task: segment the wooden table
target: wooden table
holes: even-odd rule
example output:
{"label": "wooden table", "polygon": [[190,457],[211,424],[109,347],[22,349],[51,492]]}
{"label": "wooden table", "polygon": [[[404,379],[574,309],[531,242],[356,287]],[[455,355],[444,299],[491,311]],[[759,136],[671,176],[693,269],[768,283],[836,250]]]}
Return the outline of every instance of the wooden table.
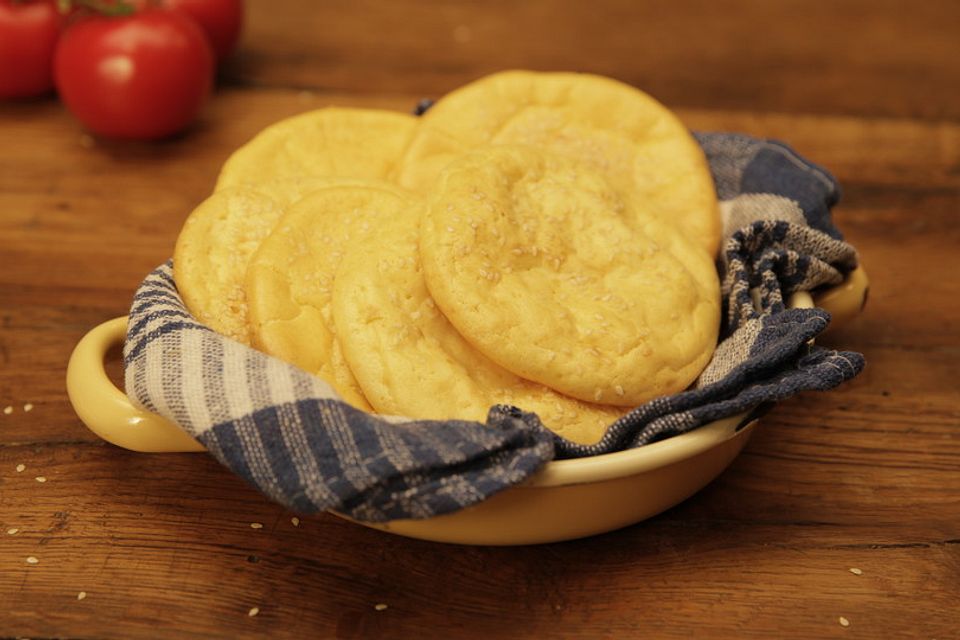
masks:
{"label": "wooden table", "polygon": [[[53,99],[0,106],[0,409],[0,480],[0,636],[111,638],[198,637],[557,637],[960,638],[960,99],[960,5],[952,0],[915,2],[697,1],[490,2],[250,1],[247,36],[199,124],[187,135],[158,144],[120,144],[91,139]],[[405,109],[485,73],[509,67],[588,70],[621,78],[655,94],[696,130],[735,130],[782,139],[837,174],[845,189],[835,219],[858,249],[874,283],[866,314],[822,342],[864,352],[869,364],[860,378],[830,393],[804,395],[776,408],[729,471],[695,498],[643,524],[587,540],[528,548],[469,548],[419,542],[364,529],[327,515],[291,522],[291,514],[272,504],[202,454],[142,455],[105,445],[84,428],[67,402],[64,368],[74,343],[95,324],[124,313],[140,278],[170,255],[181,222],[206,195],[225,156],[259,129],[282,117],[329,103]]]}

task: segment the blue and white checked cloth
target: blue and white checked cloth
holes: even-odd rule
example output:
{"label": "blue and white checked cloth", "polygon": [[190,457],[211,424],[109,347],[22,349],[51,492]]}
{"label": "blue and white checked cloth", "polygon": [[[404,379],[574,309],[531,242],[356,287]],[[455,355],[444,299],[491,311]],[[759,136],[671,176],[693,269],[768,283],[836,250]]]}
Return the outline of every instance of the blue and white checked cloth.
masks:
{"label": "blue and white checked cloth", "polygon": [[202,443],[219,461],[277,502],[304,514],[330,509],[364,521],[430,517],[464,508],[524,480],[551,459],[596,455],[647,444],[803,391],[829,389],[858,374],[865,362],[860,354],[808,346],[808,341],[826,328],[830,317],[821,309],[787,309],[783,300],[793,292],[839,283],[857,264],[857,254],[831,223],[830,209],[838,200],[838,185],[828,172],[806,161],[782,143],[733,134],[712,133],[696,135],[708,158],[721,202],[725,237],[720,264],[725,318],[715,356],[691,390],[648,402],[611,425],[600,443],[588,446],[569,442],[544,429],[536,415],[511,406],[492,406],[485,424],[457,420],[431,421],[393,420],[359,411],[339,400],[327,383],[299,369],[226,338],[198,323],[187,311],[178,294],[169,262],[148,275],[134,296],[124,351],[126,391],[134,402],[173,421]]}

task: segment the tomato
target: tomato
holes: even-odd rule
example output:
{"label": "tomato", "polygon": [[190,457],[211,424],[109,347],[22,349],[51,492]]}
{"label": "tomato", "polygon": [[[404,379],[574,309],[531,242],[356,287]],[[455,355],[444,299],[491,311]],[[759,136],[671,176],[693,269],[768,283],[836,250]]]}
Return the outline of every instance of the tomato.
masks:
{"label": "tomato", "polygon": [[52,90],[53,86],[52,64],[55,46],[60,33],[61,17],[53,0],[41,0],[29,2],[19,2],[15,0],[0,0],[0,98],[27,97],[43,94]]}
{"label": "tomato", "polygon": [[56,49],[54,69],[57,89],[69,110],[91,131],[107,137],[138,139],[153,139],[165,137],[181,130],[194,120],[210,94],[213,79],[214,59],[211,47],[199,26],[181,13],[164,9],[148,9],[142,12],[119,17],[96,15],[77,21],[64,32]]}
{"label": "tomato", "polygon": [[161,0],[161,6],[181,11],[192,17],[205,32],[210,41],[218,60],[222,60],[230,54],[236,45],[242,28],[244,8],[242,0]]}

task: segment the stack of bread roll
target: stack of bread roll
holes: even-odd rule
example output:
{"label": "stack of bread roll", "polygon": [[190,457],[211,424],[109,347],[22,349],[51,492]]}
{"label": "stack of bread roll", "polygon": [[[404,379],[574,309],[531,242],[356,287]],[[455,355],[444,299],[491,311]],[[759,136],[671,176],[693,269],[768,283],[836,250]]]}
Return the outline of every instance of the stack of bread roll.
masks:
{"label": "stack of bread roll", "polygon": [[483,420],[492,404],[509,404],[538,414],[546,427],[579,444],[597,442],[606,426],[640,403],[687,388],[705,367],[716,345],[720,312],[720,291],[714,261],[721,231],[714,186],[702,152],[681,121],[649,96],[615,80],[584,74],[510,71],[480,79],[443,97],[421,117],[391,111],[328,108],[301,114],[268,127],[227,159],[213,194],[187,218],[174,253],[175,281],[189,310],[211,329],[321,376],[347,402],[366,411],[414,418]]}

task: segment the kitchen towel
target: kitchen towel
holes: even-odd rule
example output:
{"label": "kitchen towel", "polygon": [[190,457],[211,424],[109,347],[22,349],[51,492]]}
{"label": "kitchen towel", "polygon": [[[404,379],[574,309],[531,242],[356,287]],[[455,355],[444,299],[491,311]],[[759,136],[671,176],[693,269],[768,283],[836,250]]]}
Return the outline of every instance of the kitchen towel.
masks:
{"label": "kitchen towel", "polygon": [[386,417],[365,413],[341,401],[329,385],[313,375],[213,332],[193,318],[179,297],[169,261],[149,274],[134,295],[124,350],[126,392],[134,403],[173,421],[202,443],[215,458],[277,502],[303,514],[331,509],[361,521],[381,522],[400,518],[425,518],[462,509],[526,479],[551,459],[600,455],[679,435],[712,421],[762,407],[804,391],[830,389],[861,372],[864,357],[808,344],[829,325],[829,315],[822,309],[789,309],[785,303],[790,294],[838,284],[857,264],[857,254],[832,223],[831,210],[840,197],[837,182],[827,171],[803,159],[785,144],[732,133],[700,133],[695,135],[708,159],[716,185],[725,233],[719,263],[724,314],[720,342],[710,363],[690,390],[649,401],[610,425],[598,444],[582,445],[567,441],[544,428],[536,415],[511,406],[492,406],[484,424],[460,420],[430,421]]}

